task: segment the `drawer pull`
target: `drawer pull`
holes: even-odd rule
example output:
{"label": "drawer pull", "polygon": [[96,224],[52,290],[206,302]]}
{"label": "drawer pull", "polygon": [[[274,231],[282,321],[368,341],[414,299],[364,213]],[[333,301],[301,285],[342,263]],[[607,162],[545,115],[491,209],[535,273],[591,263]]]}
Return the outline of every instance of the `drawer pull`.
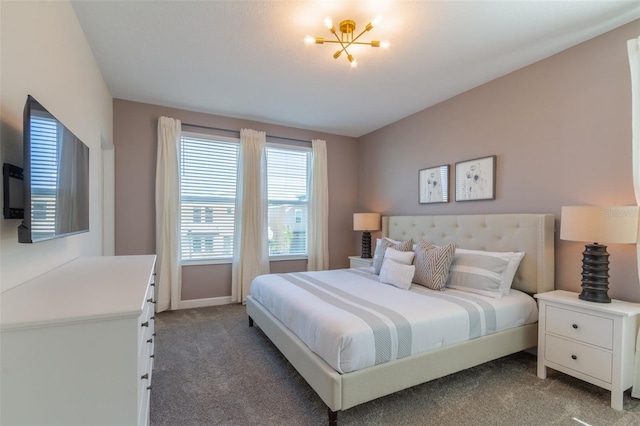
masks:
{"label": "drawer pull", "polygon": [[151,338],[147,340],[147,343],[153,343],[153,339]]}
{"label": "drawer pull", "polygon": [[578,325],[576,324],[574,324],[572,325],[573,329],[578,329]]}
{"label": "drawer pull", "polygon": [[142,322],[141,327],[147,327],[149,326],[149,322],[147,321],[143,323]]}
{"label": "drawer pull", "polygon": [[575,355],[571,355],[571,357],[573,360],[577,360],[577,356]]}
{"label": "drawer pull", "polygon": [[150,298],[146,300],[146,302],[151,303],[155,303],[152,298]]}
{"label": "drawer pull", "polygon": [[148,380],[148,373],[146,373],[140,377],[142,378],[140,379],[144,380]]}
{"label": "drawer pull", "polygon": [[152,354],[151,353],[150,358],[154,358],[154,354]]}
{"label": "drawer pull", "polygon": [[145,389],[150,390],[152,389],[152,386],[149,386]]}

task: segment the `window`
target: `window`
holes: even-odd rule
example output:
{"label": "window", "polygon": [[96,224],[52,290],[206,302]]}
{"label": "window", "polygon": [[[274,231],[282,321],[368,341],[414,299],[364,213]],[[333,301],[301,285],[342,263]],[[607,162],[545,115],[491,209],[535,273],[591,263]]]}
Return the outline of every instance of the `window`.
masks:
{"label": "window", "polygon": [[237,140],[184,133],[181,138],[180,155],[180,243],[181,260],[187,261],[231,259],[233,253],[233,239],[237,168],[239,149]]}
{"label": "window", "polygon": [[269,256],[307,256],[308,193],[311,151],[308,149],[277,146],[267,146],[268,219]]}
{"label": "window", "polygon": [[58,127],[58,122],[54,119],[45,115],[39,116],[34,114],[30,120],[31,132],[31,161],[34,165],[31,177],[32,189],[32,209],[31,213],[32,235],[33,240],[55,236],[58,170],[58,139],[57,134],[63,130]]}
{"label": "window", "polygon": [[[180,154],[180,250],[182,261],[229,261],[233,256],[234,222],[239,145],[238,140],[199,134],[183,133],[181,137]],[[268,225],[269,255],[278,258],[307,255],[308,192],[311,152],[309,148],[294,147],[268,144],[267,149]]]}

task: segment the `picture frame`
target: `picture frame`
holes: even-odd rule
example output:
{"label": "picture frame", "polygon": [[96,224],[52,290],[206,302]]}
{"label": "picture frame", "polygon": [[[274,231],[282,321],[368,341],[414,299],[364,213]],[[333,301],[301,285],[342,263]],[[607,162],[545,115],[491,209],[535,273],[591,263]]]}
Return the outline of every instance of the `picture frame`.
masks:
{"label": "picture frame", "polygon": [[484,157],[458,162],[455,165],[455,201],[495,200],[496,172],[496,155]]}
{"label": "picture frame", "polygon": [[441,203],[445,203],[449,201],[449,165],[447,164],[419,170],[419,204]]}

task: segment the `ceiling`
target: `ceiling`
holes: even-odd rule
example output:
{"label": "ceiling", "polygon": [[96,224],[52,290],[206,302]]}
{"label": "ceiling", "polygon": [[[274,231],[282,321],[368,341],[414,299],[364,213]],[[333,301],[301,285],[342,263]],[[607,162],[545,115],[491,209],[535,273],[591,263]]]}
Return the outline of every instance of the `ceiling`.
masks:
{"label": "ceiling", "polygon": [[[355,137],[361,136],[479,85],[568,48],[640,17],[640,0],[572,1],[262,1],[79,1],[72,4],[112,96],[116,98]],[[349,50],[358,60],[358,68],[351,68],[345,56],[334,60],[335,44],[305,46],[303,39],[306,34],[330,39],[331,34],[322,23],[327,14],[337,23],[345,19],[355,20],[359,30],[380,13],[384,19],[374,29],[362,36],[362,40],[389,40],[390,49],[356,46]]]}

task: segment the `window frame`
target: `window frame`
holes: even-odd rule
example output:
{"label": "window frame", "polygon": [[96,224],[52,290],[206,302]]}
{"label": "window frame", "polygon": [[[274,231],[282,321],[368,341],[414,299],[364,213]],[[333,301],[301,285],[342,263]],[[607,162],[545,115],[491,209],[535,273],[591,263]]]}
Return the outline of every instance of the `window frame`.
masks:
{"label": "window frame", "polygon": [[[307,182],[307,211],[309,208],[310,198],[312,156],[312,147],[309,145],[301,145],[266,141],[266,147],[307,152],[307,174],[306,178]],[[183,136],[201,139],[209,139],[213,142],[233,143],[239,146],[240,142],[239,137],[222,136],[217,134],[203,132],[185,131],[181,131],[180,136],[180,144]],[[183,259],[181,253],[179,262],[180,266],[203,265],[231,264],[234,257],[199,259]],[[308,215],[305,238],[306,248],[306,253],[302,254],[269,255],[269,262],[287,261],[296,260],[307,260],[309,246],[308,242],[309,230]],[[179,181],[180,198],[178,232],[179,248],[179,252],[182,253],[182,192],[182,183]],[[204,207],[201,214],[204,221],[205,216]],[[235,227],[234,225],[233,233],[235,241]],[[182,174],[179,168],[179,180]],[[267,208],[270,203],[267,199]]]}

